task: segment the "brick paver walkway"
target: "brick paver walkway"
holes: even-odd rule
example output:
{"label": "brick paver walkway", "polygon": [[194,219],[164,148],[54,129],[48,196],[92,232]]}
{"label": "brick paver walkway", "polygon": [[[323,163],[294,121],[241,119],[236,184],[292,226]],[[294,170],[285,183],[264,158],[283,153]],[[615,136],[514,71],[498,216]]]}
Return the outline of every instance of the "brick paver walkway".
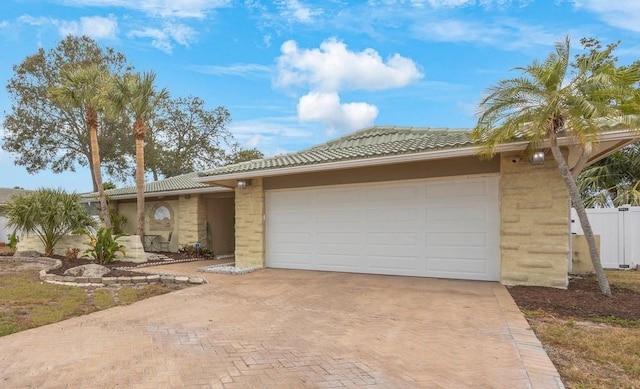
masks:
{"label": "brick paver walkway", "polygon": [[[547,388],[562,387],[558,374],[504,287],[496,283],[267,269],[240,276],[201,273],[210,283],[142,301],[131,306],[119,307],[0,338],[0,388],[65,388],[156,388],[179,387],[206,388],[306,388],[329,387],[434,388]],[[164,266],[161,271],[194,274],[199,262]]]}

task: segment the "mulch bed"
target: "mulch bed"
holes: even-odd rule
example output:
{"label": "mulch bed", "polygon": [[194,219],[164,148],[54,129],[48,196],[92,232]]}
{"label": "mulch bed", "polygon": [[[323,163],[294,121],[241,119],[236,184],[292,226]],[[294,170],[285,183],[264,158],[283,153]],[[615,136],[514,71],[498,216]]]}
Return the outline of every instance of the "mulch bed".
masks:
{"label": "mulch bed", "polygon": [[598,317],[614,316],[621,319],[640,320],[640,293],[628,289],[612,286],[612,297],[605,297],[601,293],[596,280],[592,278],[572,278],[567,290],[543,287],[521,286],[508,287],[509,292],[519,307],[524,309],[533,310],[539,309],[560,316],[588,319]]}
{"label": "mulch bed", "polygon": [[[136,263],[120,261],[112,261],[114,262],[102,265],[111,269],[111,271],[103,276],[108,277],[127,277],[138,276],[142,273],[131,270],[122,270],[117,268],[128,267],[134,267],[139,264]],[[56,269],[49,270],[48,274],[64,275],[65,271],[71,268],[83,265],[96,263],[88,259],[80,258],[73,260],[69,260],[63,256],[55,255],[52,257],[61,260],[62,266]],[[162,253],[158,253],[174,259],[197,259],[194,257],[180,253],[172,253],[164,252]],[[162,260],[157,260],[155,261],[148,261],[143,264],[148,266],[155,264],[159,265],[166,264],[166,261]],[[144,267],[140,270],[143,271]]]}

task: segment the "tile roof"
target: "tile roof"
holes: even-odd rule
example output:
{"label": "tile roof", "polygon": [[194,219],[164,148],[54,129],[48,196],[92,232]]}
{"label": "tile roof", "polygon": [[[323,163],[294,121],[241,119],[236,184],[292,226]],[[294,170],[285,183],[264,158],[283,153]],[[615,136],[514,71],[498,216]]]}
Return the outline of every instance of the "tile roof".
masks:
{"label": "tile roof", "polygon": [[456,130],[445,128],[430,128],[386,126],[377,126],[363,129],[299,152],[287,154],[225,166],[201,172],[199,176],[215,176],[220,175],[316,164],[403,154],[407,154],[428,151],[473,146],[470,130]]}
{"label": "tile roof", "polygon": [[22,189],[4,188],[0,188],[0,206],[1,204],[5,204],[14,196],[19,195],[29,192],[26,190]]}
{"label": "tile roof", "polygon": [[[149,194],[163,192],[184,191],[202,189],[200,188],[220,189],[219,187],[215,187],[194,181],[198,176],[198,172],[194,172],[156,181],[146,182],[144,188],[145,194]],[[121,196],[134,195],[136,194],[136,185],[108,190],[107,189],[106,194],[111,197],[116,198]],[[83,197],[97,196],[97,193],[88,193],[83,195]]]}

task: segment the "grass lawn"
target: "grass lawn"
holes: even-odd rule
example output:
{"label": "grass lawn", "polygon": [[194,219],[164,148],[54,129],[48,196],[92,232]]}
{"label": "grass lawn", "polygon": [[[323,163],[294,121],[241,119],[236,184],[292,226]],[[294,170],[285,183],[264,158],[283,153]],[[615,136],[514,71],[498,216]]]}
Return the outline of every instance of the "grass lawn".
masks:
{"label": "grass lawn", "polygon": [[613,297],[608,299],[600,295],[594,278],[572,281],[567,291],[545,288],[520,287],[510,288],[510,291],[547,351],[552,361],[557,368],[567,388],[640,388],[640,271],[617,271],[606,271],[614,293]]}
{"label": "grass lawn", "polygon": [[38,278],[38,270],[34,268],[25,268],[15,263],[0,261],[0,336],[2,336],[78,316],[119,305],[126,305],[150,297],[163,294],[176,289],[177,285],[171,287],[161,284],[153,284],[138,288],[134,288],[126,286],[119,289],[107,288],[82,288],[78,287],[43,283]]}

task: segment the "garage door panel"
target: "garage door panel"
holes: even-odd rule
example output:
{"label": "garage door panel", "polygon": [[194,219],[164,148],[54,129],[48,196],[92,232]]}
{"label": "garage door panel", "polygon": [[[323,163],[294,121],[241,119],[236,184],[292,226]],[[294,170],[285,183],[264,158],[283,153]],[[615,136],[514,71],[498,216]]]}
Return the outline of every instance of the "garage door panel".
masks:
{"label": "garage door panel", "polygon": [[304,232],[288,231],[283,231],[275,238],[277,243],[286,244],[302,244],[306,243],[309,244],[313,242],[312,234]]}
{"label": "garage door panel", "polygon": [[[499,224],[498,177],[425,180],[267,191],[266,198],[266,238],[267,266],[275,267],[370,273],[487,280],[499,280]],[[287,197],[287,208],[280,208],[281,196]]]}
{"label": "garage door panel", "polygon": [[427,222],[448,221],[463,221],[467,222],[478,221],[487,221],[487,211],[484,204],[481,206],[462,206],[440,207],[427,209],[425,214]]}
{"label": "garage door panel", "polygon": [[358,271],[361,265],[361,260],[359,255],[334,254],[317,254],[317,260],[316,265],[318,269],[325,270],[341,270],[343,271],[354,270]]}
{"label": "garage door panel", "polygon": [[368,257],[368,269],[377,270],[379,274],[383,269],[385,274],[395,274],[401,271],[414,272],[421,260],[415,256],[395,256],[373,255]]}
{"label": "garage door panel", "polygon": [[462,198],[485,197],[489,195],[489,190],[487,182],[484,180],[473,180],[469,180],[453,182],[429,183],[427,184],[425,192],[427,198],[434,200],[441,199],[450,199],[452,193],[456,193],[456,198]]}
{"label": "garage door panel", "polygon": [[425,255],[429,257],[442,258],[448,258],[453,259],[457,258],[462,259],[479,259],[486,260],[488,254],[488,250],[484,248],[466,247],[453,247],[429,247],[425,253]]}
{"label": "garage door panel", "polygon": [[316,204],[320,207],[347,207],[353,204],[357,204],[361,202],[362,193],[358,190],[354,189],[336,189],[338,190],[320,192],[315,196]]}
{"label": "garage door panel", "polygon": [[375,206],[376,204],[387,205],[391,203],[395,203],[405,201],[415,202],[418,197],[419,188],[414,185],[400,185],[396,187],[380,187],[366,190],[366,194],[365,198],[368,205]]}
{"label": "garage door panel", "polygon": [[361,247],[361,252],[365,254],[368,257],[382,255],[382,256],[397,257],[404,257],[417,256],[418,251],[414,245],[378,245],[374,246],[367,246],[362,249]]}
{"label": "garage door panel", "polygon": [[447,272],[452,273],[452,272],[468,274],[483,274],[487,271],[486,261],[482,260],[464,259],[440,258],[429,258],[427,261],[427,270],[434,272]]}
{"label": "garage door panel", "polygon": [[317,239],[318,243],[326,245],[327,244],[346,244],[350,243],[359,242],[360,234],[356,232],[337,233],[333,232],[321,232],[317,234]]}
{"label": "garage door panel", "polygon": [[427,245],[435,247],[470,247],[483,248],[487,247],[488,241],[486,233],[480,232],[444,232],[442,233],[428,233],[426,239]]}
{"label": "garage door panel", "polygon": [[317,248],[318,254],[337,255],[342,254],[353,256],[352,255],[360,256],[362,252],[362,246],[359,244],[353,243],[351,244],[327,244]]}
{"label": "garage door panel", "polygon": [[375,233],[371,233],[367,234],[366,243],[370,246],[387,245],[408,246],[415,247],[418,241],[419,234],[412,231],[408,232],[392,233],[387,232]]}
{"label": "garage door panel", "polygon": [[295,268],[303,269],[307,269],[311,270],[314,266],[314,259],[307,249],[307,252],[279,252],[273,253],[279,257],[279,267],[284,268],[297,269]]}
{"label": "garage door panel", "polygon": [[401,209],[385,208],[376,210],[368,209],[366,212],[366,220],[370,222],[412,222],[420,220],[420,210],[413,208],[409,209],[405,208]]}

